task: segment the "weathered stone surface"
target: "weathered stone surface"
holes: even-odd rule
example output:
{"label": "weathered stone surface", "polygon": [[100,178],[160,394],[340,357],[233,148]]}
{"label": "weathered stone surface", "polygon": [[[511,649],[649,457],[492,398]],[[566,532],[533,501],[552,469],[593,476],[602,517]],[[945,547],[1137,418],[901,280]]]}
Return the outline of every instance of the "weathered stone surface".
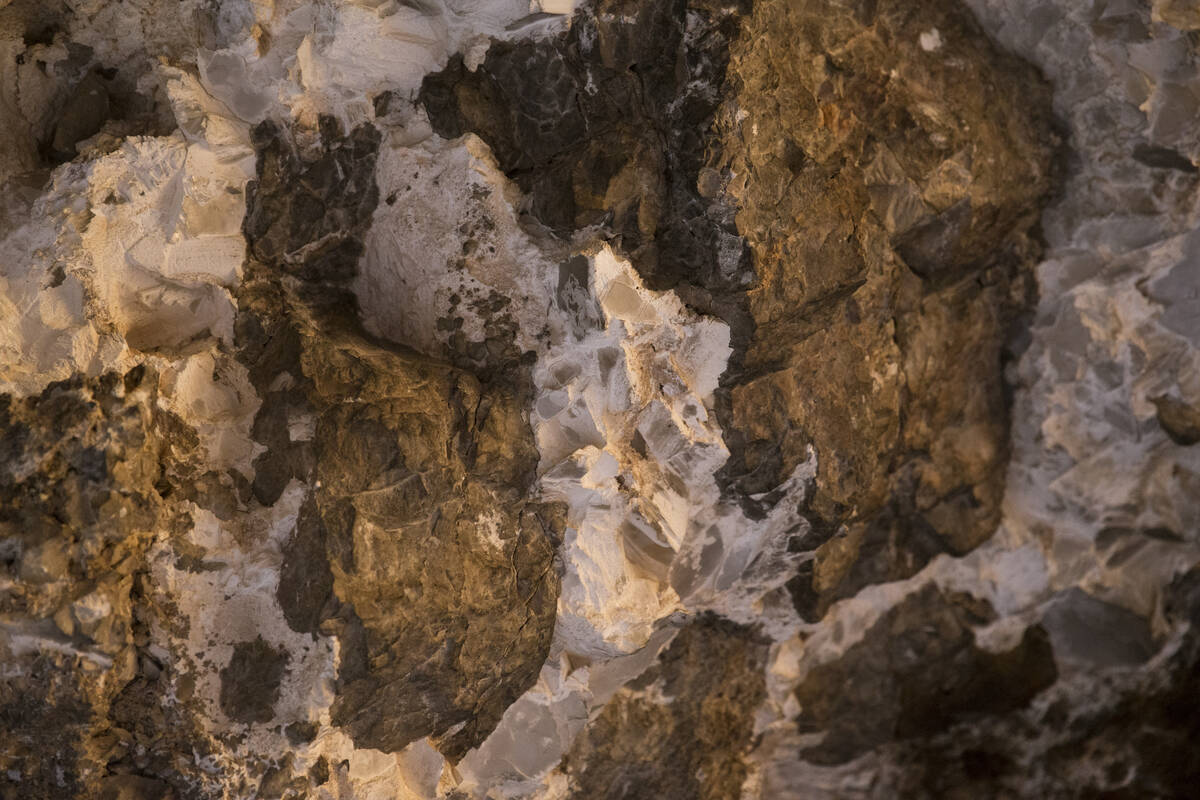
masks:
{"label": "weathered stone surface", "polygon": [[940,552],[965,553],[992,535],[999,518],[1007,455],[1008,416],[1002,371],[1010,328],[1024,311],[1033,288],[1029,270],[1039,249],[1031,230],[1054,186],[1054,136],[1049,90],[1033,69],[996,49],[957,2],[923,3],[793,4],[757,3],[730,60],[733,99],[723,159],[714,165],[735,176],[725,190],[738,208],[737,225],[753,252],[757,280],[748,297],[755,328],[741,370],[725,377],[730,388],[728,480],[750,494],[777,487],[814,447],[819,465],[810,509],[838,534],[817,550],[810,595],[796,594],[802,617],[819,618],[830,600],[851,595],[867,583],[907,578]]}
{"label": "weathered stone surface", "polygon": [[[1049,90],[1033,69],[994,47],[959,3],[797,4],[762,2],[753,5],[655,2],[621,14],[616,3],[588,7],[563,40],[495,46],[473,73],[458,63],[424,83],[423,98],[436,130],[447,136],[476,131],[494,148],[501,166],[530,196],[532,214],[562,236],[597,224],[631,256],[649,285],[675,288],[702,310],[722,315],[734,330],[735,353],[723,378],[722,425],[732,454],[722,478],[753,514],[765,513],[748,496],[772,494],[815,449],[819,465],[810,511],[842,534],[816,556],[816,569],[793,586],[802,617],[818,618],[830,602],[871,583],[908,577],[939,552],[966,553],[990,536],[998,521],[1007,457],[1007,405],[1002,374],[1008,331],[1027,307],[1033,287],[1028,272],[1040,248],[1030,232],[1055,184]],[[698,84],[722,86],[724,98],[695,89]],[[920,43],[931,29],[940,37],[933,51]]]}
{"label": "weathered stone surface", "polygon": [[[191,715],[163,696],[166,683],[147,627],[163,613],[147,596],[148,550],[159,532],[180,522],[163,497],[195,481],[196,436],[184,423],[157,407],[157,377],[141,365],[122,375],[111,371],[91,380],[78,377],[48,385],[39,395],[22,398],[0,396],[0,447],[5,467],[0,473],[0,539],[3,543],[5,588],[0,598],[0,653],[7,671],[0,683],[0,718],[5,744],[0,750],[1,792],[6,797],[98,796],[169,797],[170,785],[159,779],[180,775],[168,765],[156,762],[165,745],[207,749],[190,731]],[[157,685],[136,717],[126,716],[128,700],[146,685]]]}
{"label": "weathered stone surface", "polygon": [[[1200,777],[1200,771],[1189,754],[1200,727],[1200,720],[1190,707],[1188,699],[1197,691],[1197,666],[1200,662],[1200,650],[1194,629],[1187,634],[1167,660],[1156,679],[1124,688],[1115,700],[1096,708],[1081,708],[1071,713],[1070,724],[1061,726],[1066,734],[1047,754],[1056,791],[1129,796],[1187,797]],[[1175,620],[1196,619],[1196,573],[1194,569],[1182,575],[1168,587],[1166,608]],[[1043,722],[1054,725],[1053,713],[1062,713],[1062,705],[1051,708]]]}
{"label": "weathered stone surface", "polygon": [[583,5],[565,36],[556,39],[492,45],[480,67],[468,71],[460,58],[424,81],[421,97],[436,131],[447,138],[474,131],[490,145],[504,171],[529,195],[532,216],[562,237],[595,225],[632,257],[652,289],[670,288],[684,281],[720,292],[743,288],[747,279],[747,253],[733,225],[733,210],[699,184],[708,131],[720,102],[729,46],[750,3],[746,0],[654,1],[604,0]]}
{"label": "weathered stone surface", "polygon": [[252,641],[242,642],[235,646],[230,661],[221,671],[221,707],[227,716],[240,722],[269,722],[274,716],[274,706],[280,694],[280,684],[287,668],[288,654],[270,646],[260,637]]}
{"label": "weathered stone surface", "polygon": [[906,599],[892,609],[837,661],[817,666],[794,691],[802,709],[797,722],[804,732],[819,731],[825,734],[820,744],[803,751],[802,757],[818,763],[842,763],[886,742],[932,735],[974,718],[1021,709],[1058,678],[1054,654],[1045,630],[1035,626],[1026,630],[1015,647],[995,654],[978,648],[972,628],[994,620],[993,610],[971,597],[945,595],[935,590],[925,590]]}
{"label": "weathered stone surface", "polygon": [[1200,443],[1200,410],[1184,402],[1168,396],[1161,396],[1153,399],[1159,423],[1170,438],[1178,444],[1188,446]]}
{"label": "weathered stone surface", "polygon": [[432,735],[446,755],[455,759],[485,738],[505,710],[535,679],[549,647],[559,586],[553,550],[561,535],[561,511],[527,497],[537,456],[520,402],[528,395],[527,376],[511,375],[483,384],[466,372],[370,338],[352,318],[353,300],[340,286],[353,276],[363,229],[378,196],[373,173],[378,134],[366,125],[344,137],[327,118],[310,153],[278,127],[263,125],[255,131],[260,176],[250,192],[245,231],[253,258],[240,293],[239,335],[243,360],[266,399],[255,420],[255,436],[268,448],[256,461],[255,496],[266,505],[275,502],[290,479],[312,486],[284,557],[278,596],[290,624],[298,630],[336,634],[341,642],[338,694],[331,716],[361,746],[392,752]]}
{"label": "weathered stone surface", "polygon": [[599,717],[579,736],[565,763],[573,798],[696,797],[704,800],[736,796],[748,773],[746,761],[754,730],[753,711],[765,697],[763,674],[767,643],[752,631],[713,616],[694,619],[680,631],[656,663],[608,703]]}
{"label": "weathered stone surface", "polygon": [[0,797],[152,800],[692,797],[794,800],[1192,796],[1200,546],[1200,135],[1200,20],[1188,2],[1037,0],[455,0],[451,2],[0,0]]}

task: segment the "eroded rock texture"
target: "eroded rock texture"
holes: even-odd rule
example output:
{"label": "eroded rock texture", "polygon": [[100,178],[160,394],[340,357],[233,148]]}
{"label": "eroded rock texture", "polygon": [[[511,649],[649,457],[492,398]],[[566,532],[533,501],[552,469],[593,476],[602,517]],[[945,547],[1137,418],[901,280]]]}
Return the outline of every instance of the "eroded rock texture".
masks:
{"label": "eroded rock texture", "polygon": [[448,0],[0,2],[0,798],[244,798],[367,799],[1189,797],[1195,793],[1200,607],[1200,149],[1197,11],[1188,3],[1042,0]]}
{"label": "eroded rock texture", "polygon": [[530,198],[529,212],[559,236],[597,225],[633,259],[650,288],[672,288],[683,280],[717,291],[733,291],[746,285],[747,252],[733,221],[734,208],[714,201],[712,186],[697,183],[706,155],[707,136],[722,97],[731,44],[750,5],[746,2],[683,3],[672,0],[632,3],[617,0],[586,5],[562,38],[498,45],[489,49],[483,63],[469,72],[460,57],[423,82],[421,98],[436,132],[448,138],[475,131],[489,144],[501,167]]}
{"label": "eroded rock texture", "polygon": [[289,624],[300,632],[336,634],[340,643],[338,681],[331,721],[348,732],[357,745],[392,752],[428,735],[447,755],[455,759],[487,737],[505,708],[533,683],[549,648],[559,582],[553,551],[561,536],[561,512],[549,504],[528,502],[537,456],[521,407],[529,395],[527,374],[482,384],[471,374],[369,338],[354,319],[355,300],[343,287],[355,273],[363,229],[379,196],[373,175],[380,134],[367,124],[342,137],[333,118],[323,118],[314,153],[295,152],[302,144],[268,122],[254,130],[259,169],[249,194],[245,231],[251,260],[239,293],[239,355],[264,400],[255,418],[255,436],[267,449],[255,459],[254,497],[271,506],[292,478],[311,484],[284,555],[277,595]]}
{"label": "eroded rock texture", "polygon": [[[1034,69],[995,49],[964,7],[955,3],[762,4],[749,24],[734,61],[738,109],[727,158],[740,229],[753,250],[758,276],[748,300],[756,328],[731,394],[731,436],[740,443],[725,470],[744,492],[768,492],[778,486],[813,447],[819,462],[810,509],[817,534],[797,546],[815,549],[815,560],[792,585],[800,616],[813,621],[835,600],[852,595],[869,583],[909,578],[938,553],[964,554],[991,536],[999,520],[1008,452],[1008,413],[1002,371],[1010,336],[1034,289],[1029,274],[1039,248],[1031,232],[1053,186],[1055,144],[1048,89]],[[775,41],[792,42],[794,56],[780,60]]]}
{"label": "eroded rock texture", "polygon": [[564,763],[570,784],[571,798],[651,796],[714,798],[737,796],[747,775],[746,759],[753,732],[753,711],[765,697],[763,670],[767,643],[751,631],[715,617],[701,616],[680,631],[656,663],[610,700],[599,717],[579,735]]}
{"label": "eroded rock texture", "polygon": [[160,797],[180,774],[177,757],[190,758],[185,749],[208,749],[203,736],[190,729],[190,717],[175,707],[187,699],[166,697],[162,669],[167,653],[154,643],[153,627],[175,624],[170,608],[154,602],[148,560],[156,538],[175,536],[192,521],[164,500],[175,490],[202,491],[195,461],[196,436],[182,420],[155,407],[155,376],[141,365],[122,375],[115,372],[51,383],[39,394],[20,399],[4,395],[1,438],[7,467],[0,484],[8,579],[3,601],[6,643],[5,678],[0,690],[0,714],[5,732],[4,766],[12,784],[4,789],[12,797],[95,796],[118,790],[130,769],[154,764],[155,779],[145,778],[146,796]]}
{"label": "eroded rock texture", "polygon": [[928,588],[902,600],[838,660],[815,667],[795,691],[802,710],[797,722],[802,729],[829,730],[821,743],[802,755],[814,763],[843,763],[890,740],[923,737],[940,732],[962,720],[1024,708],[1057,677],[1052,648],[1045,630],[1038,626],[1028,628],[1014,648],[992,653],[977,646],[973,629],[996,618],[990,606],[969,596],[948,596]]}
{"label": "eroded rock texture", "polygon": [[[831,603],[870,583],[909,577],[940,552],[964,554],[991,535],[999,519],[1007,454],[1008,416],[1001,369],[1007,340],[1031,296],[1030,268],[1040,248],[1030,234],[1052,189],[1055,145],[1049,89],[1031,67],[996,50],[960,3],[762,4],[755,6],[650,2],[630,14],[622,3],[602,4],[580,15],[565,40],[493,47],[474,73],[458,62],[425,82],[422,96],[436,130],[446,137],[476,130],[491,145],[502,168],[531,196],[530,212],[561,236],[596,224],[628,253],[651,287],[670,287],[731,324],[736,348],[719,411],[731,455],[721,477],[757,517],[753,495],[769,495],[815,450],[819,464],[810,506],[819,539],[835,535],[792,586],[801,616],[815,621]],[[949,43],[926,49],[920,37],[931,29]],[[809,536],[797,546],[810,551],[823,543]]]}

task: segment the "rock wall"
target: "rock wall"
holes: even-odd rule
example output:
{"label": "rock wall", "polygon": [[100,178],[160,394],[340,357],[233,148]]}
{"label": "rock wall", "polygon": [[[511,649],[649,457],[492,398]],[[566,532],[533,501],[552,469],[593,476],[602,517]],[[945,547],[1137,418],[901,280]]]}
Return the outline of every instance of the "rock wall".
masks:
{"label": "rock wall", "polygon": [[1189,2],[1097,0],[419,0],[0,1],[0,798],[416,800],[616,798],[1189,797],[1200,775],[1192,750],[1200,645],[1200,135],[1199,14]]}

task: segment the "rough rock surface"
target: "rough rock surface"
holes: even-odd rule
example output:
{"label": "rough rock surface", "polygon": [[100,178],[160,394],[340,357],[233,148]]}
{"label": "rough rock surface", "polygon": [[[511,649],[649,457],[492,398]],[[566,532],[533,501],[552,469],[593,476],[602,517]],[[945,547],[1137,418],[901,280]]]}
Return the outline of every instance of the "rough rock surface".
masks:
{"label": "rough rock surface", "polygon": [[577,737],[564,763],[569,780],[571,798],[615,798],[637,796],[720,798],[738,795],[747,773],[745,760],[752,737],[754,710],[765,697],[763,670],[768,643],[747,629],[716,617],[702,615],[682,629],[654,665],[624,688],[606,704],[600,715]]}
{"label": "rough rock surface", "polygon": [[[729,376],[732,456],[725,472],[747,493],[771,492],[815,449],[818,465],[810,516],[816,531],[796,543],[816,556],[791,587],[800,615],[812,622],[832,603],[871,583],[908,578],[939,553],[965,554],[991,536],[999,519],[1008,454],[1008,413],[1002,373],[1010,335],[1033,290],[1029,272],[1039,249],[1032,229],[1054,184],[1055,148],[1048,89],[1034,69],[995,49],[959,2],[761,4],[732,60],[737,111],[726,138],[727,191],[738,209],[738,226],[752,249],[758,276],[747,301],[756,327],[739,372]],[[775,52],[776,37],[797,49],[783,60]],[[931,49],[923,35],[944,43]]]}
{"label": "rough rock surface", "polygon": [[[4,769],[15,782],[4,790],[10,796],[90,796],[120,783],[132,772],[154,761],[160,778],[179,776],[170,747],[207,748],[203,741],[193,743],[186,717],[164,743],[163,736],[186,699],[168,697],[161,678],[167,653],[154,643],[153,627],[172,624],[171,609],[154,601],[148,560],[156,538],[177,536],[192,522],[166,499],[179,486],[198,492],[206,479],[195,472],[196,435],[177,417],[155,407],[156,377],[141,365],[122,376],[115,372],[51,383],[39,394],[20,399],[3,396],[0,435],[7,469],[0,481],[7,579],[3,607],[7,673],[0,689],[0,714],[5,732]],[[167,783],[149,779],[150,796],[161,797]]]}
{"label": "rough rock surface", "polygon": [[290,626],[303,633],[333,633],[340,641],[338,684],[331,719],[361,746],[392,752],[428,735],[436,738],[445,754],[455,759],[487,737],[505,708],[533,683],[549,648],[559,581],[553,558],[563,515],[551,505],[527,501],[538,454],[520,407],[529,394],[527,374],[481,384],[473,375],[372,339],[356,327],[354,298],[342,287],[355,275],[363,230],[379,197],[373,173],[380,135],[367,124],[342,137],[333,118],[324,117],[311,155],[270,122],[254,128],[258,175],[249,189],[245,231],[250,257],[239,293],[238,341],[241,358],[263,401],[255,417],[254,436],[266,448],[255,460],[254,498],[263,505],[273,505],[293,478],[312,485],[285,550],[277,596]]}
{"label": "rough rock surface", "polygon": [[388,0],[0,1],[0,798],[357,799],[1191,797],[1196,789],[1200,645],[1200,11],[1182,0]]}
{"label": "rough rock surface", "polygon": [[[475,130],[490,144],[502,169],[531,197],[530,212],[559,235],[595,225],[628,253],[651,287],[669,287],[725,319],[736,332],[732,365],[723,377],[722,426],[731,454],[721,476],[758,517],[751,495],[771,495],[815,449],[818,465],[810,515],[833,543],[800,542],[817,557],[793,586],[801,616],[815,621],[830,603],[877,581],[907,578],[940,552],[963,554],[990,536],[998,523],[1007,457],[1007,410],[1001,371],[1007,335],[1033,289],[1028,273],[1039,247],[1028,235],[1053,186],[1054,144],[1049,91],[1031,67],[996,50],[960,3],[786,4],[726,5],[647,2],[633,14],[617,14],[620,3],[600,3],[578,17],[565,39],[494,47],[472,73],[460,61],[425,82],[422,97],[436,131],[445,137]],[[948,41],[934,53],[922,48],[919,36],[934,28]],[[791,49],[781,58],[776,41]]]}

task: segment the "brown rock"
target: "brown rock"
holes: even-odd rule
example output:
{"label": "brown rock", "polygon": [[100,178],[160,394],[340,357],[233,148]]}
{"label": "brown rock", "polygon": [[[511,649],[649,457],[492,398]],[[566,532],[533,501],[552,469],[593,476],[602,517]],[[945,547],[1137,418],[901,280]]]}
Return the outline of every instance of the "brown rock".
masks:
{"label": "brown rock", "polygon": [[[821,616],[829,603],[870,583],[908,577],[939,552],[963,554],[988,538],[997,524],[1007,455],[1008,420],[1002,369],[1008,330],[1021,313],[1032,285],[1027,272],[1039,250],[1029,235],[1054,184],[1050,91],[1031,68],[994,48],[959,2],[906,3],[757,3],[731,53],[728,75],[733,99],[718,118],[722,147],[712,166],[740,176],[726,191],[738,208],[737,225],[753,253],[757,279],[747,298],[755,327],[742,363],[725,376],[730,405],[723,422],[734,453],[724,472],[730,487],[747,494],[769,492],[815,449],[818,467],[810,513],[845,534],[816,552],[814,574],[792,583],[798,609],[809,620]],[[920,35],[938,30],[937,48],[922,48]]]}
{"label": "brown rock", "polygon": [[280,687],[290,656],[285,652],[272,647],[260,636],[253,641],[241,642],[235,645],[230,661],[221,671],[220,705],[225,714],[231,719],[245,723],[270,721],[274,715],[274,706],[279,697]]}
{"label": "brown rock", "polygon": [[1164,395],[1153,398],[1157,418],[1161,427],[1175,443],[1185,446],[1189,446],[1200,442],[1200,408],[1168,396]]}
{"label": "brown rock", "polygon": [[976,646],[973,627],[995,618],[987,604],[963,595],[948,595],[935,588],[925,588],[896,605],[837,660],[814,667],[794,692],[802,707],[798,722],[803,732],[826,732],[822,743],[804,751],[802,757],[817,764],[836,764],[846,762],[886,742],[917,737],[930,737],[958,723],[1020,709],[1057,679],[1057,669],[1047,633],[1038,626],[1027,629],[1019,644],[1009,651],[994,654]]}
{"label": "brown rock", "polygon": [[[572,789],[571,798],[612,800],[639,798],[693,798],[709,800],[737,797],[747,774],[745,758],[751,746],[754,713],[765,698],[764,671],[767,643],[746,628],[710,615],[695,619],[681,630],[655,666],[610,701],[599,716],[578,737],[564,763]],[[666,703],[654,697],[670,698]]]}
{"label": "brown rock", "polygon": [[[307,150],[290,142],[289,133],[267,123],[255,130],[260,175],[250,194],[245,230],[253,257],[240,292],[238,334],[244,362],[265,400],[255,420],[255,437],[268,448],[256,461],[255,497],[270,505],[293,477],[311,488],[285,555],[278,596],[290,625],[297,630],[337,634],[341,640],[341,669],[332,722],[345,728],[359,746],[395,752],[416,739],[432,735],[448,758],[457,758],[488,735],[508,705],[535,681],[551,644],[559,582],[554,557],[563,522],[561,509],[529,498],[537,457],[525,411],[530,391],[527,369],[505,355],[484,378],[367,336],[356,320],[356,304],[343,285],[353,276],[371,210],[378,199],[373,170],[379,135],[366,125],[343,136],[332,121],[324,120],[319,144]],[[291,441],[288,421],[298,414],[316,419],[312,440]]]}
{"label": "brown rock", "polygon": [[[629,255],[650,287],[675,289],[690,305],[728,321],[735,349],[716,401],[730,457],[719,477],[729,496],[757,517],[779,498],[776,490],[815,449],[818,470],[808,512],[824,526],[850,531],[838,545],[838,563],[815,567],[824,577],[818,590],[807,577],[793,583],[799,611],[809,620],[868,583],[907,577],[939,552],[966,553],[990,536],[998,520],[1007,457],[1008,418],[1002,370],[1009,333],[1030,301],[1037,217],[1056,184],[1050,90],[1030,66],[996,49],[958,0],[924,3],[888,2],[620,2],[606,0],[582,7],[564,38],[495,45],[474,72],[457,62],[425,81],[421,97],[436,130],[445,137],[475,131],[490,144],[504,170],[529,194],[534,216],[561,236],[596,225]],[[881,537],[862,533],[891,526],[883,514],[923,534],[886,537],[889,549],[872,551]]]}
{"label": "brown rock", "polygon": [[100,800],[172,800],[176,795],[167,784],[155,779],[134,775],[114,775],[103,779],[102,788],[99,796]]}
{"label": "brown rock", "polygon": [[[0,776],[20,778],[11,786],[23,797],[85,797],[157,798],[170,796],[158,757],[166,747],[204,753],[204,744],[192,737],[187,709],[176,703],[170,723],[162,712],[167,679],[147,651],[146,621],[160,613],[146,600],[146,552],[160,531],[172,528],[172,511],[162,496],[195,483],[194,455],[198,439],[186,425],[158,407],[156,375],[141,366],[123,375],[110,372],[89,380],[79,376],[51,384],[37,396],[0,398],[0,448],[6,468],[0,471],[0,533],[6,555],[0,565],[10,583],[0,598],[0,611],[12,624],[61,647],[17,656],[0,643],[0,656],[9,671],[0,686]],[[137,751],[146,777],[104,777],[129,751]],[[150,664],[162,683],[140,677],[141,664]],[[121,719],[133,698],[139,698],[139,710]]]}

